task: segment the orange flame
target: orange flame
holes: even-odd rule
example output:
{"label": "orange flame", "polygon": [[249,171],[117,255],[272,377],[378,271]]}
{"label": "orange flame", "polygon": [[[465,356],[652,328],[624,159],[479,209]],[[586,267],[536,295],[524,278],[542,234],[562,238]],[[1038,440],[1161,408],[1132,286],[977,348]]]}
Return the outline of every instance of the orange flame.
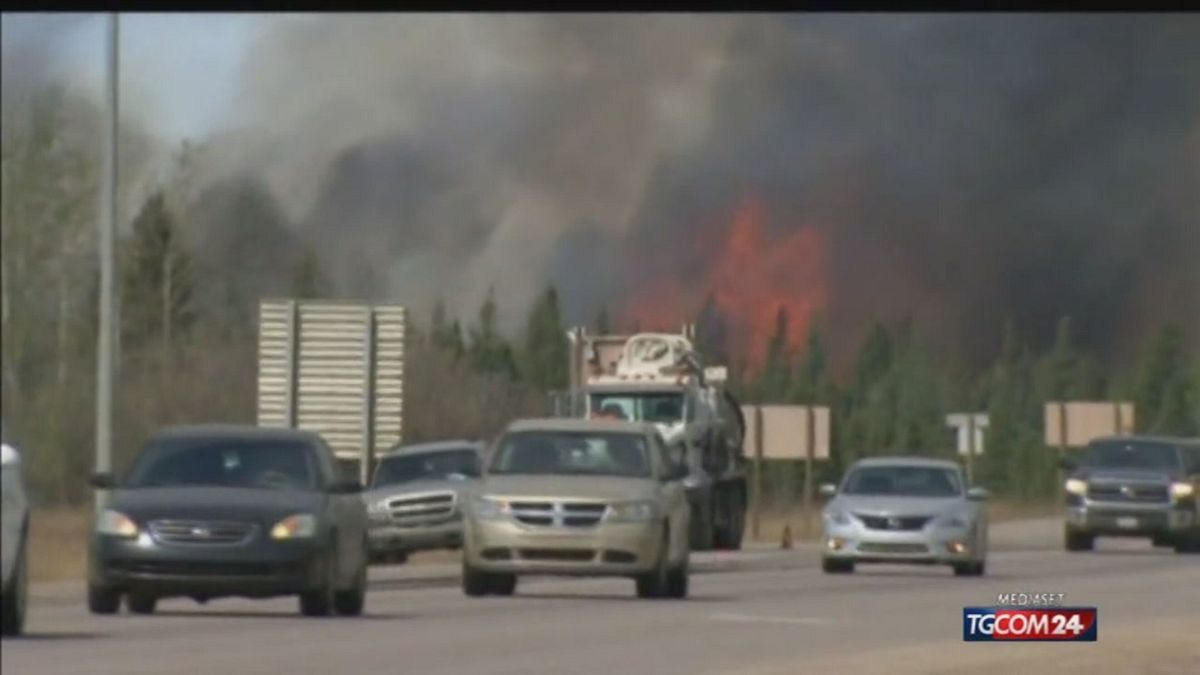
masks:
{"label": "orange flame", "polygon": [[674,324],[694,320],[701,303],[711,294],[728,330],[730,358],[746,357],[749,369],[757,371],[764,363],[769,342],[775,331],[777,313],[782,309],[788,316],[787,342],[794,350],[801,347],[815,314],[825,307],[827,299],[826,276],[826,241],[822,232],[810,225],[794,229],[782,236],[768,237],[765,232],[766,208],[757,198],[747,197],[738,207],[722,241],[715,242],[717,249],[714,259],[711,248],[698,241],[696,254],[711,261],[704,269],[704,276],[700,284],[685,284],[672,274],[638,291],[630,298],[621,314],[624,323],[637,325],[644,330],[649,328],[668,329]]}

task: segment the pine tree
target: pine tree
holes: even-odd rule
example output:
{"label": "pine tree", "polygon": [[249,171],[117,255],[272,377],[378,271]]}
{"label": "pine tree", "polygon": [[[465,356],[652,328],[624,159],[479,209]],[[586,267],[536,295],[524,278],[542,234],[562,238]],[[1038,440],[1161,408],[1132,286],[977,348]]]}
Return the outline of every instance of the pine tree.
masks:
{"label": "pine tree", "polygon": [[543,391],[557,390],[567,386],[568,349],[565,331],[562,325],[557,290],[551,286],[545,292],[528,317],[525,335],[524,360],[525,366],[524,371],[529,382]]}
{"label": "pine tree", "polygon": [[450,354],[457,360],[465,354],[465,348],[461,326],[458,320],[447,322],[446,309],[444,302],[439,299],[435,304],[432,315],[430,333],[430,341],[433,346]]}
{"label": "pine tree", "polygon": [[1138,426],[1147,432],[1167,434],[1190,435],[1200,433],[1196,423],[1195,405],[1200,396],[1194,389],[1187,372],[1187,361],[1183,349],[1183,332],[1178,325],[1171,324],[1163,327],[1152,341],[1143,362],[1138,381],[1136,396]]}
{"label": "pine tree", "polygon": [[501,374],[511,379],[516,379],[518,375],[515,356],[511,347],[498,332],[496,315],[497,311],[493,288],[489,287],[488,293],[479,311],[478,324],[471,331],[470,345],[468,349],[472,364],[476,371],[483,373],[494,373]]}
{"label": "pine tree", "polygon": [[785,307],[780,307],[776,312],[775,328],[768,344],[767,354],[759,380],[759,396],[763,402],[782,402],[789,392],[792,380],[790,347],[788,341],[789,317]]}
{"label": "pine tree", "polygon": [[309,245],[304,251],[294,272],[292,282],[292,297],[299,299],[317,299],[326,293],[326,283],[316,251]]}
{"label": "pine tree", "polygon": [[815,321],[810,326],[804,351],[797,365],[792,391],[792,399],[801,403],[817,405],[829,402],[829,384],[826,371],[828,358],[820,332]]}
{"label": "pine tree", "polygon": [[696,319],[696,348],[703,356],[707,363],[718,364],[729,364],[729,355],[727,349],[728,330],[725,320],[721,315],[714,294],[710,293],[707,297]]}
{"label": "pine tree", "polygon": [[191,272],[191,259],[178,234],[174,217],[167,208],[164,194],[160,189],[149,197],[133,222],[131,239],[127,243],[127,251],[123,266],[123,284],[122,315],[124,327],[122,342],[132,348],[154,338],[160,339],[165,347],[191,327],[196,317]]}

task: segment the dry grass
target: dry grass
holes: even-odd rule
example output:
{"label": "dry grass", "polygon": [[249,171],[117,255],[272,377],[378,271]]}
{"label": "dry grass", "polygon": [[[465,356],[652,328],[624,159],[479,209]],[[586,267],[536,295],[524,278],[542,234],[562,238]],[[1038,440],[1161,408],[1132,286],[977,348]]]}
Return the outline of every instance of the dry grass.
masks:
{"label": "dry grass", "polygon": [[31,515],[29,549],[30,581],[37,582],[72,580],[85,578],[88,534],[90,527],[91,511],[87,509],[55,509],[51,510],[35,510]]}

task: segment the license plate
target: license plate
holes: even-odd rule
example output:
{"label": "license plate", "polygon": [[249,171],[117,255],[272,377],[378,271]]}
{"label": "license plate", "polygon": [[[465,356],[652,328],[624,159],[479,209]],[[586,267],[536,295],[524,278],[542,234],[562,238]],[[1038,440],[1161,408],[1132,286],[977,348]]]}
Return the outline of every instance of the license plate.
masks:
{"label": "license plate", "polygon": [[1119,517],[1116,521],[1117,527],[1125,529],[1134,529],[1138,527],[1138,519],[1134,517]]}

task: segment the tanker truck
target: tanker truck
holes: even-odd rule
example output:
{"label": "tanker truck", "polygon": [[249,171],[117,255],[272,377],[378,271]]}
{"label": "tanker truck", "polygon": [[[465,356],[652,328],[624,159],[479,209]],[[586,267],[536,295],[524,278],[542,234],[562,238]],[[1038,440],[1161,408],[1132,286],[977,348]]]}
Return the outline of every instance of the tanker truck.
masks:
{"label": "tanker truck", "polygon": [[686,326],[678,333],[639,333],[628,335],[591,335],[583,328],[568,330],[570,391],[551,393],[552,406],[557,415],[577,417],[614,417],[656,424],[676,460],[686,464],[690,472],[685,484],[692,512],[690,539],[693,550],[739,549],[743,537],[747,500],[747,461],[742,450],[746,424],[737,401],[726,388],[727,370],[724,366],[705,367],[694,347],[694,328]]}

